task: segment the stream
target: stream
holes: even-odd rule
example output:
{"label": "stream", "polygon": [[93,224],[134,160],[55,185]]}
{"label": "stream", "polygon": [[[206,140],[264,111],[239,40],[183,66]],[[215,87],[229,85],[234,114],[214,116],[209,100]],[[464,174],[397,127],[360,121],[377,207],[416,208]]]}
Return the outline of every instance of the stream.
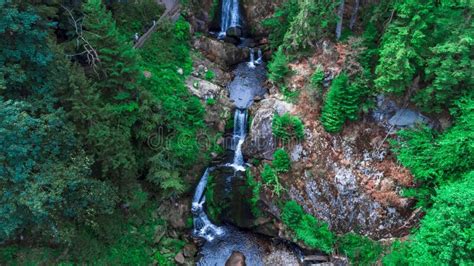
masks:
{"label": "stream", "polygon": [[262,85],[266,75],[264,66],[261,58],[254,59],[253,55],[250,61],[239,64],[234,71],[235,79],[228,85],[230,97],[235,102],[234,124],[231,148],[233,151],[233,158],[226,163],[220,165],[207,167],[196,188],[192,204],[192,211],[194,218],[194,224],[193,235],[205,240],[200,252],[201,258],[197,264],[200,265],[224,265],[227,260],[233,251],[238,251],[245,255],[247,264],[250,265],[263,265],[262,256],[261,244],[256,236],[250,233],[241,231],[234,227],[228,225],[218,226],[213,224],[206,213],[205,204],[206,200],[205,195],[205,191],[209,175],[216,172],[234,174],[217,174],[217,178],[225,178],[226,186],[224,193],[230,193],[232,189],[232,184],[237,178],[241,180],[246,168],[244,157],[242,153],[242,145],[247,134],[248,114],[247,109],[252,103],[255,96],[262,96],[265,92]]}
{"label": "stream", "polygon": [[[231,220],[230,216],[244,223],[250,223],[252,215],[247,200],[248,196],[243,191],[246,184],[245,178],[246,164],[242,151],[242,146],[247,135],[248,119],[248,110],[256,97],[262,98],[267,91],[262,87],[267,75],[261,50],[248,47],[249,39],[241,38],[240,48],[249,49],[250,54],[248,62],[242,62],[236,66],[233,72],[235,78],[228,84],[229,96],[235,107],[232,141],[230,148],[234,155],[222,164],[209,166],[204,172],[196,188],[192,203],[193,223],[193,236],[202,240],[197,265],[224,265],[235,250],[245,255],[245,265],[275,265],[268,253],[276,254],[294,260],[286,263],[279,261],[285,265],[295,265],[295,256],[289,253],[287,248],[272,244],[269,239],[227,224],[219,225],[213,224],[206,212],[206,188],[211,177],[216,187],[214,193],[219,194],[219,204],[225,210],[220,220],[225,223]],[[215,35],[218,39],[224,39],[229,30],[242,32],[242,19],[238,0],[222,0],[221,31]],[[277,256],[276,261],[280,260]]]}

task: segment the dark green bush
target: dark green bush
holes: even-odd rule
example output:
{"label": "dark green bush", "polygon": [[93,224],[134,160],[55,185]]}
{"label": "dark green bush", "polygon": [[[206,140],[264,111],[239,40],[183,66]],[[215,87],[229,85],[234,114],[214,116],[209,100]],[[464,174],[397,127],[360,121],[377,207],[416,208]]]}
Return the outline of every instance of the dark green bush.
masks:
{"label": "dark green bush", "polygon": [[332,251],[335,240],[335,235],[330,231],[327,223],[320,221],[313,216],[304,212],[301,206],[297,202],[292,200],[287,202],[283,208],[281,216],[282,221],[291,229],[295,232],[297,239],[303,241],[304,243],[312,248],[318,249],[327,253],[333,252]]}
{"label": "dark green bush", "polygon": [[286,152],[282,149],[277,149],[274,154],[273,156],[274,158],[272,165],[275,170],[280,173],[289,171],[291,167],[291,163],[290,158]]}
{"label": "dark green bush", "polygon": [[272,131],[275,136],[279,138],[285,142],[291,141],[292,139],[301,140],[304,138],[304,126],[302,122],[298,117],[290,115],[289,113],[285,113],[284,115],[280,116],[277,114],[275,114],[272,124]]}
{"label": "dark green bush", "polygon": [[369,238],[352,233],[349,233],[344,235],[337,240],[337,245],[340,252],[347,256],[350,261],[353,265],[373,265],[377,260],[380,256],[383,250],[381,245],[377,242],[372,240]]}
{"label": "dark green bush", "polygon": [[263,172],[262,170],[261,175],[262,179],[266,185],[271,186],[273,192],[279,196],[283,190],[283,189],[279,181],[279,177],[275,171],[270,165],[266,164],[264,166]]}

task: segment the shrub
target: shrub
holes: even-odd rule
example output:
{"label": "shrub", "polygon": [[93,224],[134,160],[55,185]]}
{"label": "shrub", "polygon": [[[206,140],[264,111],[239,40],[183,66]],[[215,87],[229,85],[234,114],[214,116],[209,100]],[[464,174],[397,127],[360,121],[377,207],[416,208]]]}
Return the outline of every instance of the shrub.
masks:
{"label": "shrub", "polygon": [[268,73],[269,80],[273,82],[275,84],[279,85],[283,83],[285,77],[289,72],[290,71],[287,65],[288,65],[288,60],[281,47],[280,47],[274,55],[271,61],[268,65],[269,75]]}
{"label": "shrub", "polygon": [[251,211],[254,216],[258,217],[261,215],[261,211],[258,206],[258,203],[260,199],[260,192],[261,186],[262,184],[254,178],[249,170],[247,170],[246,173],[246,179],[247,185],[251,190],[251,194],[252,194],[250,199]]}
{"label": "shrub", "polygon": [[435,261],[442,265],[471,265],[474,261],[474,228],[472,219],[474,212],[474,171],[464,176],[465,180],[444,185],[437,191],[437,195],[434,199],[433,207],[430,209],[422,220],[419,230],[411,239],[413,241],[410,246],[411,261],[416,265],[426,265]]}
{"label": "shrub", "polygon": [[216,104],[216,100],[213,98],[209,98],[206,100],[206,104],[212,106]]}
{"label": "shrub", "polygon": [[340,131],[344,123],[344,115],[340,106],[342,95],[345,87],[347,86],[348,80],[347,75],[341,74],[332,81],[331,87],[328,93],[322,109],[321,120],[322,124],[327,132],[335,133]]}
{"label": "shrub", "polygon": [[297,116],[292,116],[288,113],[283,114],[285,115],[280,116],[276,113],[272,124],[272,132],[276,137],[281,139],[285,142],[289,142],[291,139],[295,138],[298,140],[302,140],[304,137],[304,126],[302,122]]}
{"label": "shrub", "polygon": [[300,222],[305,214],[304,210],[303,209],[296,201],[292,200],[287,202],[286,203],[282,211],[281,219],[287,226],[291,228],[295,228],[298,227]]}
{"label": "shrub", "polygon": [[383,260],[382,261],[384,266],[407,266],[409,265],[409,261],[410,253],[408,242],[401,242],[398,240],[394,242],[393,242],[390,248],[390,253],[384,256]]}
{"label": "shrub", "polygon": [[311,215],[304,212],[303,208],[295,201],[287,201],[282,211],[281,218],[285,225],[287,225],[291,230],[295,232],[297,239],[303,241],[307,245],[311,247],[328,253],[332,252],[332,248],[335,241],[335,236],[329,229],[328,224],[320,221]]}
{"label": "shrub", "polygon": [[272,186],[272,191],[278,195],[279,197],[283,189],[279,181],[279,178],[277,174],[272,168],[269,164],[265,164],[263,170],[261,174],[262,179],[266,185],[268,185]]}
{"label": "shrub", "polygon": [[207,70],[209,71],[206,71],[205,75],[205,79],[208,81],[212,81],[215,77],[215,73],[211,70]]}
{"label": "shrub", "polygon": [[322,83],[324,79],[324,72],[323,70],[319,65],[314,72],[311,77],[310,82],[314,89],[315,88],[320,88],[322,87]]}
{"label": "shrub", "polygon": [[377,260],[380,256],[382,252],[382,247],[378,242],[374,241],[369,238],[352,233],[348,233],[338,239],[338,246],[339,250],[347,256],[350,261],[353,265],[373,265]]}
{"label": "shrub", "polygon": [[274,158],[273,162],[273,166],[276,171],[280,173],[283,172],[287,172],[289,171],[291,167],[291,163],[290,158],[286,152],[282,149],[277,149],[274,154],[273,156]]}
{"label": "shrub", "polygon": [[331,253],[333,248],[332,247],[334,243],[335,236],[329,229],[328,224],[320,221],[311,215],[305,214],[302,218],[300,224],[295,231],[298,239],[302,241],[309,246],[313,248],[318,249],[327,253]]}

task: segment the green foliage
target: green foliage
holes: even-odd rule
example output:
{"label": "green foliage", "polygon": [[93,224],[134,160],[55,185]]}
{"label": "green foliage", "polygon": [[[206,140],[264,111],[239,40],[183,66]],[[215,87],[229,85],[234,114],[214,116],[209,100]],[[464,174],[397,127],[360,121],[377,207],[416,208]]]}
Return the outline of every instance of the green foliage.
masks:
{"label": "green foliage", "polygon": [[433,207],[429,210],[422,220],[419,230],[406,242],[401,244],[395,243],[390,254],[383,259],[384,265],[426,265],[436,261],[440,264],[445,265],[471,265],[474,261],[474,253],[473,238],[474,234],[472,218],[474,211],[474,172],[471,172],[465,175],[462,180],[444,185],[437,191],[437,195],[434,199]]}
{"label": "green foliage", "polygon": [[253,176],[251,172],[247,168],[246,173],[246,181],[247,185],[251,190],[252,192],[250,200],[251,211],[254,216],[257,217],[261,216],[262,212],[258,205],[258,203],[260,200],[260,192],[262,184],[257,180]]}
{"label": "green foliage", "polygon": [[216,195],[216,187],[217,185],[215,180],[213,176],[209,175],[205,193],[206,199],[206,211],[210,218],[214,221],[218,221],[221,214],[224,208],[222,204],[218,201],[218,199]]}
{"label": "green foliage", "polygon": [[303,241],[304,243],[312,248],[318,249],[327,253],[331,253],[332,251],[335,240],[335,235],[330,231],[327,223],[319,221],[313,216],[304,212],[301,206],[295,201],[288,201],[283,208],[281,216],[282,221],[291,229],[295,232],[297,239]]}
{"label": "green foliage", "polygon": [[372,240],[369,238],[352,233],[348,233],[337,239],[337,243],[338,249],[345,255],[349,258],[350,262],[354,265],[374,265],[380,256],[383,250],[381,245],[377,242]]}
{"label": "green foliage", "polygon": [[111,214],[117,201],[116,192],[108,183],[88,178],[90,174],[92,161],[78,148],[70,127],[63,122],[63,118],[60,112],[36,117],[32,115],[31,106],[23,102],[5,101],[0,100],[0,131],[2,137],[0,143],[0,157],[3,165],[0,169],[0,215],[0,225],[2,229],[0,233],[0,242],[13,238],[20,231],[26,230],[30,234],[57,242],[70,241],[73,228],[76,222],[93,227],[98,216]]}
{"label": "green foliage", "polygon": [[283,188],[280,183],[279,178],[277,174],[273,168],[269,165],[265,163],[263,171],[261,172],[261,176],[263,181],[265,185],[270,186],[271,186],[273,192],[278,196],[280,196],[282,191],[283,191]]}
{"label": "green foliage", "polygon": [[298,2],[299,8],[296,17],[292,20],[289,28],[284,35],[283,47],[287,50],[295,52],[307,49],[314,46],[317,41],[323,38],[333,36],[333,30],[335,27],[337,19],[335,11],[338,1],[330,0],[303,0]]}
{"label": "green foliage", "polygon": [[390,266],[408,266],[409,264],[410,256],[410,252],[409,247],[407,242],[401,242],[398,240],[394,242],[393,242],[391,246],[388,254],[384,256],[382,261],[383,265]]}
{"label": "green foliage", "polygon": [[435,193],[434,189],[439,186],[445,183],[458,180],[470,170],[474,164],[474,132],[472,129],[474,125],[474,100],[471,98],[464,98],[459,103],[459,116],[454,125],[443,133],[439,135],[426,127],[415,130],[404,130],[399,132],[400,142],[396,143],[392,142],[394,146],[394,151],[397,155],[398,160],[405,166],[410,169],[419,185],[410,195],[417,196],[419,206],[428,206],[431,201],[431,196]]}
{"label": "green foliage", "polygon": [[302,122],[298,117],[290,115],[289,113],[285,113],[284,115],[280,116],[277,114],[274,116],[272,124],[272,131],[275,136],[279,138],[285,142],[289,142],[294,139],[301,141],[304,137],[304,126]]}
{"label": "green foliage", "polygon": [[289,72],[290,71],[288,67],[288,60],[282,48],[280,47],[274,55],[271,61],[268,65],[269,74],[268,75],[269,80],[278,85],[284,84],[283,83],[285,77]]}
{"label": "green foliage", "polygon": [[[396,17],[384,33],[380,53],[380,60],[376,70],[377,78],[374,83],[379,90],[397,94],[412,93],[414,87],[420,86],[412,100],[427,112],[441,112],[443,108],[450,107],[459,97],[468,92],[474,81],[472,73],[472,50],[474,42],[472,38],[474,29],[471,16],[466,15],[472,13],[473,4],[468,1],[443,1],[438,4],[432,1],[414,0],[399,2],[395,5]],[[412,84],[415,79],[418,84]]]}
{"label": "green foliage", "polygon": [[211,8],[209,14],[209,21],[214,21],[214,18],[215,20],[217,13],[218,15],[219,4],[219,0],[213,0]]}
{"label": "green foliage", "polygon": [[213,98],[209,98],[206,100],[206,104],[212,106],[216,104],[216,100]]}
{"label": "green foliage", "polygon": [[292,200],[287,202],[286,202],[282,211],[281,216],[281,220],[289,227],[293,229],[298,227],[305,213],[303,209],[296,201]]}
{"label": "green foliage", "polygon": [[293,91],[288,88],[285,85],[281,85],[280,90],[285,98],[285,101],[292,103],[297,103],[298,98],[300,94],[300,91],[298,90]]}
{"label": "green foliage", "polygon": [[291,167],[291,163],[290,159],[288,155],[285,151],[284,149],[277,149],[274,154],[273,156],[274,158],[272,165],[275,170],[280,173],[288,172],[289,171]]}
{"label": "green foliage", "polygon": [[355,120],[358,118],[359,106],[361,97],[366,87],[358,82],[349,83],[349,79],[346,74],[342,73],[333,80],[331,87],[326,97],[323,108],[322,107],[321,121],[326,131],[333,133],[339,132],[347,119],[350,120]]}
{"label": "green foliage", "polygon": [[55,102],[55,98],[51,98],[52,94],[51,87],[48,81],[48,64],[50,64],[53,56],[47,44],[47,30],[50,25],[44,21],[30,8],[25,7],[21,8],[9,0],[0,2],[0,46],[0,73],[4,78],[4,86],[0,93],[2,95],[14,99],[23,99],[26,97],[35,98],[37,102],[34,107],[43,111],[51,110]]}
{"label": "green foliage", "polygon": [[299,12],[300,7],[298,1],[299,0],[286,0],[281,7],[278,7],[271,18],[266,19],[262,21],[262,25],[267,28],[270,29],[270,33],[268,37],[270,44],[271,49],[278,49],[283,42],[285,35],[294,19]]}
{"label": "green foliage", "polygon": [[141,0],[137,1],[116,1],[111,5],[111,9],[119,30],[121,34],[125,36],[131,40],[136,32],[140,35],[145,32],[148,28],[152,26],[153,20],[157,21],[163,12],[163,7],[154,0]]}
{"label": "green foliage", "polygon": [[205,74],[205,79],[209,81],[212,81],[215,77],[215,73],[211,70],[207,70]]}
{"label": "green foliage", "polygon": [[315,70],[311,76],[310,80],[310,84],[314,87],[312,88],[322,89],[322,83],[324,79],[324,72],[321,66],[318,66]]}
{"label": "green foliage", "polygon": [[419,230],[414,236],[410,248],[412,262],[416,264],[426,264],[437,260],[440,264],[453,265],[468,265],[474,263],[474,230],[472,216],[474,213],[474,170],[463,177],[463,181],[443,186],[437,191],[437,195],[434,200],[434,204],[423,219]]}

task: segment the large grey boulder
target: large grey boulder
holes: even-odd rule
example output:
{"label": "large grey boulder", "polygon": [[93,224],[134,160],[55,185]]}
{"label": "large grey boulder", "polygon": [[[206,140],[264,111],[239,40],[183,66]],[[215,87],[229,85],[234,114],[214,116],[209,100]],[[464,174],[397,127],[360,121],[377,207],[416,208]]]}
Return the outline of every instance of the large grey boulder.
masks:
{"label": "large grey boulder", "polygon": [[409,109],[403,108],[398,110],[397,110],[395,114],[389,119],[388,123],[393,126],[400,127],[411,127],[417,124],[423,123],[428,119],[418,112]]}
{"label": "large grey boulder", "polygon": [[249,134],[244,143],[243,148],[244,155],[248,158],[257,158],[270,160],[273,158],[273,154],[276,148],[276,142],[272,133],[272,126],[273,118],[275,113],[282,115],[288,112],[292,112],[294,108],[292,104],[273,98],[261,100],[255,112],[250,128]]}
{"label": "large grey boulder", "polygon": [[201,50],[204,55],[211,61],[216,63],[225,68],[228,68],[246,60],[249,56],[249,50],[237,47],[235,45],[214,39],[204,36],[202,36],[194,41],[194,48]]}

